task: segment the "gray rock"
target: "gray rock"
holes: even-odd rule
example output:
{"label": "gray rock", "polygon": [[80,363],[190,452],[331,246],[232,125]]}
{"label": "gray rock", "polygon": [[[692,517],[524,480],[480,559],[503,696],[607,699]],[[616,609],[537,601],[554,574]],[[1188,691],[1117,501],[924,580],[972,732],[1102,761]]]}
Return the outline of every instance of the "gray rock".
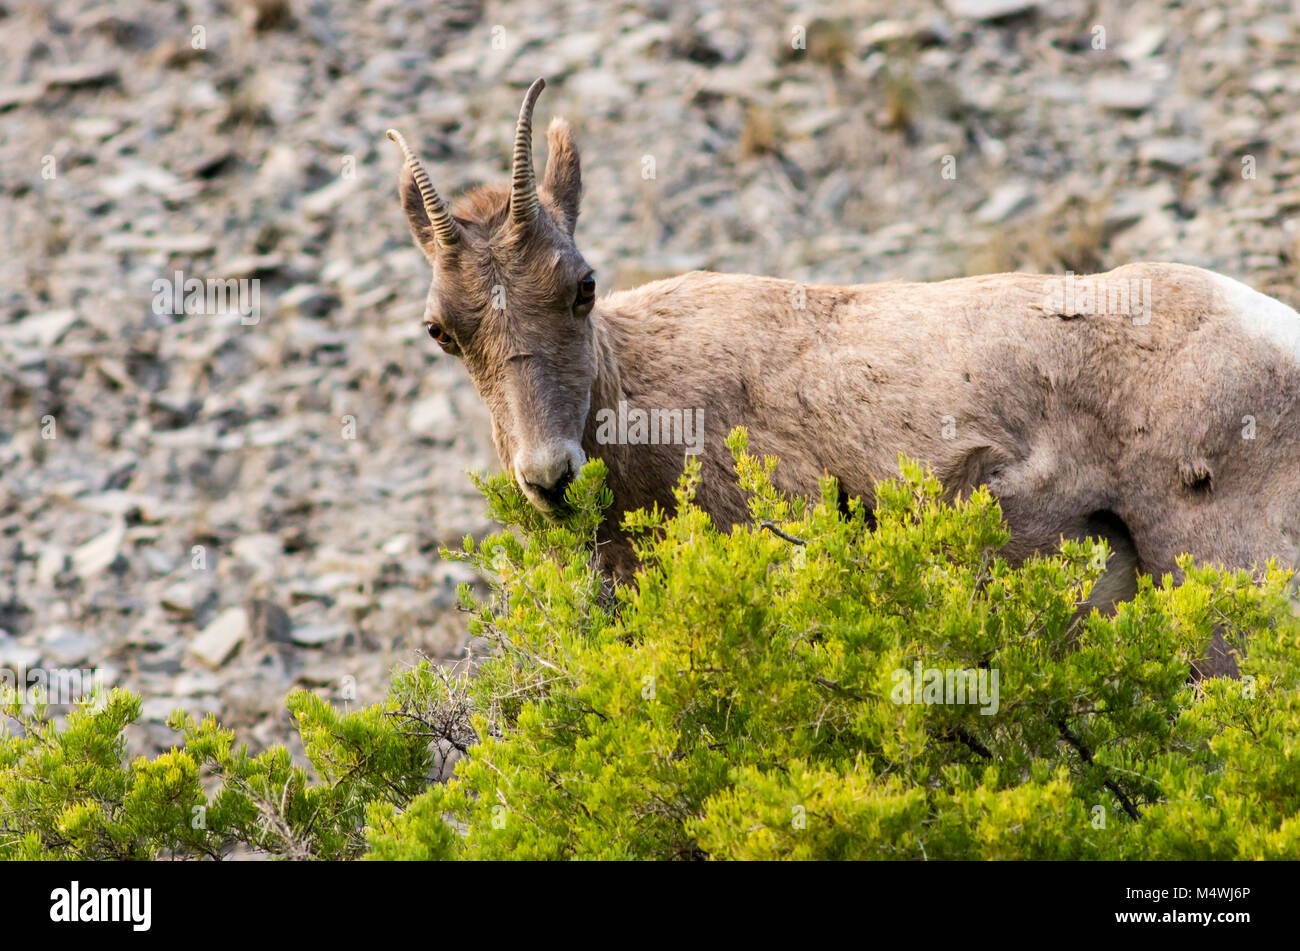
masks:
{"label": "gray rock", "polygon": [[174,696],[181,697],[219,694],[224,682],[222,678],[214,674],[202,671],[188,671],[176,677],[171,684],[171,691]]}
{"label": "gray rock", "polygon": [[42,659],[48,664],[58,667],[75,667],[83,664],[97,651],[102,649],[102,642],[98,639],[63,625],[51,629],[43,640],[40,648]]}
{"label": "gray rock", "polygon": [[249,610],[252,633],[255,638],[276,643],[291,643],[292,622],[287,612],[280,606],[269,600],[258,598],[251,601]]}
{"label": "gray rock", "polygon": [[1130,62],[1145,60],[1162,47],[1167,38],[1167,30],[1162,26],[1156,24],[1141,28],[1129,39],[1120,46],[1119,53],[1124,59]]}
{"label": "gray rock", "polygon": [[318,284],[301,284],[291,288],[278,298],[276,302],[277,311],[287,314],[302,316],[315,319],[326,317],[339,306],[339,299]]}
{"label": "gray rock", "polygon": [[236,538],[231,547],[231,553],[237,558],[247,563],[265,574],[274,574],[283,557],[283,544],[277,536],[269,533],[252,533]]}
{"label": "gray rock", "polygon": [[107,176],[97,183],[103,193],[114,199],[126,199],[141,190],[172,198],[192,197],[197,191],[197,186],[183,182],[179,177],[162,167],[133,162],[124,166],[125,170],[115,175]]}
{"label": "gray rock", "polygon": [[349,630],[347,625],[308,624],[299,626],[295,625],[291,632],[291,639],[296,644],[308,647],[319,647],[338,640],[345,636]]}
{"label": "gray rock", "polygon": [[231,658],[249,636],[250,631],[247,613],[243,607],[232,607],[220,613],[189,645],[190,654],[211,669],[219,669]]}
{"label": "gray rock", "polygon": [[187,579],[171,583],[161,594],[159,600],[160,605],[181,620],[193,620],[200,612],[208,601],[216,598],[216,593],[206,584],[196,579]]}
{"label": "gray rock", "polygon": [[1156,102],[1157,88],[1154,83],[1132,78],[1114,77],[1102,77],[1093,81],[1088,88],[1089,96],[1092,103],[1100,107],[1122,112],[1144,112]]}
{"label": "gray rock", "polygon": [[[165,723],[175,710],[184,710],[199,720],[210,714],[217,715],[223,710],[220,698],[216,696],[174,697],[165,695],[146,700],[142,705],[142,719],[147,722],[158,723]],[[173,733],[170,742],[174,745],[177,739]],[[166,733],[161,733],[160,737],[166,737]]]}
{"label": "gray rock", "polygon": [[276,254],[259,254],[257,255],[239,255],[222,262],[216,269],[224,279],[247,279],[272,275],[284,266],[283,256]]}
{"label": "gray rock", "polygon": [[408,425],[413,432],[445,437],[455,428],[456,424],[452,403],[446,393],[438,392],[412,405],[408,417]]}
{"label": "gray rock", "polygon": [[80,63],[58,67],[47,72],[43,76],[47,90],[65,89],[93,88],[119,84],[120,79],[118,68],[111,63]]}
{"label": "gray rock", "polygon": [[998,187],[984,204],[979,207],[975,219],[984,224],[1000,223],[1012,218],[1019,212],[1033,203],[1033,191],[1023,182],[1011,182]]}
{"label": "gray rock", "polygon": [[1144,141],[1139,147],[1139,159],[1149,164],[1160,165],[1182,170],[1203,159],[1207,153],[1204,145],[1199,141],[1188,138],[1158,138]]}
{"label": "gray rock", "polygon": [[41,651],[38,647],[20,642],[14,637],[7,635],[0,638],[0,668],[5,668],[17,671],[33,668],[39,666],[42,656]]}
{"label": "gray rock", "polygon": [[145,546],[137,552],[152,573],[159,575],[166,575],[171,573],[175,566],[173,559],[158,549],[151,546]]}
{"label": "gray rock", "polygon": [[1115,195],[1106,211],[1105,225],[1107,232],[1112,234],[1135,224],[1149,213],[1161,213],[1178,199],[1172,185],[1166,179],[1159,182],[1146,188],[1121,191]]}
{"label": "gray rock", "polygon": [[73,571],[83,579],[93,579],[108,569],[120,557],[125,534],[125,525],[118,520],[111,528],[75,549],[71,557]]}
{"label": "gray rock", "polygon": [[1028,13],[1040,7],[1042,0],[945,0],[945,5],[950,14],[956,17],[981,21],[988,21]]}
{"label": "gray rock", "polygon": [[8,325],[0,326],[0,342],[15,342],[32,344],[44,348],[49,348],[56,344],[63,336],[78,320],[76,312],[71,309],[61,309],[34,314]]}
{"label": "gray rock", "polygon": [[39,555],[37,564],[36,579],[37,584],[44,588],[53,588],[60,574],[66,570],[70,563],[66,551],[56,545],[47,545],[42,548]]}
{"label": "gray rock", "polygon": [[45,86],[39,82],[11,85],[0,85],[0,113],[16,106],[31,104],[39,100],[45,92]]}
{"label": "gray rock", "polygon": [[337,206],[356,191],[357,185],[355,179],[349,179],[340,177],[328,185],[306,196],[301,203],[300,208],[309,216],[318,217],[330,214],[335,210]]}

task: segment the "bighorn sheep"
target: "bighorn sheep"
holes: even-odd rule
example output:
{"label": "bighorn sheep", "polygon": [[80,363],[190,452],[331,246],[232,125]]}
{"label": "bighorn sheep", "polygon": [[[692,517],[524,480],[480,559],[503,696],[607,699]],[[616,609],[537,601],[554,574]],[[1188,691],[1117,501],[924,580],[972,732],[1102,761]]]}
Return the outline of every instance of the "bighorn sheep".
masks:
{"label": "bighorn sheep", "polygon": [[[824,472],[836,477],[843,492],[871,501],[874,480],[896,473],[899,452],[927,462],[953,492],[986,483],[999,500],[1012,533],[1008,557],[1055,550],[1063,536],[1104,535],[1117,550],[1105,597],[1124,596],[1134,570],[1175,574],[1181,552],[1204,562],[1249,568],[1271,559],[1300,564],[1300,314],[1240,283],[1203,269],[1173,264],[1132,264],[1090,278],[997,274],[923,284],[815,286],[762,277],[696,272],[597,298],[593,272],[573,242],[582,188],[578,153],[568,123],[556,117],[548,130],[549,156],[540,188],[533,171],[531,123],[541,79],[529,88],[518,119],[510,186],[480,186],[449,211],[400,133],[389,131],[405,155],[399,190],[411,233],[434,269],[423,321],[443,351],[460,358],[491,413],[498,456],[532,503],[545,512],[563,504],[563,491],[588,455],[606,460],[616,513],[603,532],[607,562],[626,572],[633,556],[615,524],[624,510],[656,502],[667,507],[683,464],[684,440],[646,438],[645,416],[628,423],[635,411],[658,410],[658,424],[707,418],[698,501],[720,525],[742,521],[747,513],[722,439],[735,425],[747,426],[754,451],[779,456],[778,487],[813,495]],[[1220,674],[1236,669],[1220,640],[1201,671]]]}

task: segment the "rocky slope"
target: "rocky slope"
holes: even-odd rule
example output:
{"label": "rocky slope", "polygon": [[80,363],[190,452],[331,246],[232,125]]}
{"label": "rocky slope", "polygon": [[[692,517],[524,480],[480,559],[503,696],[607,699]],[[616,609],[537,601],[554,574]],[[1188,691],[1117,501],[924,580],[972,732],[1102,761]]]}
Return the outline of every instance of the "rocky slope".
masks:
{"label": "rocky slope", "polygon": [[[281,698],[296,683],[355,704],[377,700],[393,664],[463,653],[464,623],[450,605],[466,571],[437,557],[438,547],[489,527],[464,470],[495,468],[488,419],[464,373],[424,338],[419,323],[427,275],[394,201],[398,156],[382,131],[395,124],[418,146],[443,194],[506,175],[514,113],[529,80],[548,78],[538,118],[567,114],[582,145],[587,189],[579,243],[608,289],[691,267],[764,272],[812,282],[933,279],[1007,268],[1085,271],[1148,257],[1213,266],[1294,304],[1295,211],[1300,208],[1300,16],[1287,3],[1193,4],[955,0],[916,3],[418,2],[414,0],[193,2],[0,0],[0,667],[92,667],[147,698],[138,747],[168,746],[165,714],[175,706],[217,713],[257,747],[290,735]],[[258,280],[258,319],[167,312],[154,282],[185,278]]]}

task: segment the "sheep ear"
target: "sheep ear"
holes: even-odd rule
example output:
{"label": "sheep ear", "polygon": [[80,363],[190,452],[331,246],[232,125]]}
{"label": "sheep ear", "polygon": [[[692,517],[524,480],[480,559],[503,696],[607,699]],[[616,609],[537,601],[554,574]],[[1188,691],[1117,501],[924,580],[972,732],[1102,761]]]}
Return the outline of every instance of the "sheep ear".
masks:
{"label": "sheep ear", "polygon": [[580,161],[569,123],[561,117],[555,117],[548,127],[548,155],[543,186],[564,217],[564,225],[569,234],[573,234],[579,212],[582,188]]}
{"label": "sheep ear", "polygon": [[407,218],[410,231],[416,245],[430,262],[434,262],[437,252],[437,243],[434,230],[425,208],[420,191],[410,166],[403,165],[399,181],[399,194],[402,206]]}

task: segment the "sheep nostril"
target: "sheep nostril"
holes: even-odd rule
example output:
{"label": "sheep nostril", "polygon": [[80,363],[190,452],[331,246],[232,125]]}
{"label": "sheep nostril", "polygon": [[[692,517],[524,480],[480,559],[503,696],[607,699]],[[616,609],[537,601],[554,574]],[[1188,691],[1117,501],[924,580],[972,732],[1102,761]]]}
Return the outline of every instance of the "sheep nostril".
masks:
{"label": "sheep nostril", "polygon": [[545,486],[529,481],[528,485],[539,495],[552,505],[558,507],[564,504],[565,489],[573,482],[574,474],[571,466],[551,485]]}

